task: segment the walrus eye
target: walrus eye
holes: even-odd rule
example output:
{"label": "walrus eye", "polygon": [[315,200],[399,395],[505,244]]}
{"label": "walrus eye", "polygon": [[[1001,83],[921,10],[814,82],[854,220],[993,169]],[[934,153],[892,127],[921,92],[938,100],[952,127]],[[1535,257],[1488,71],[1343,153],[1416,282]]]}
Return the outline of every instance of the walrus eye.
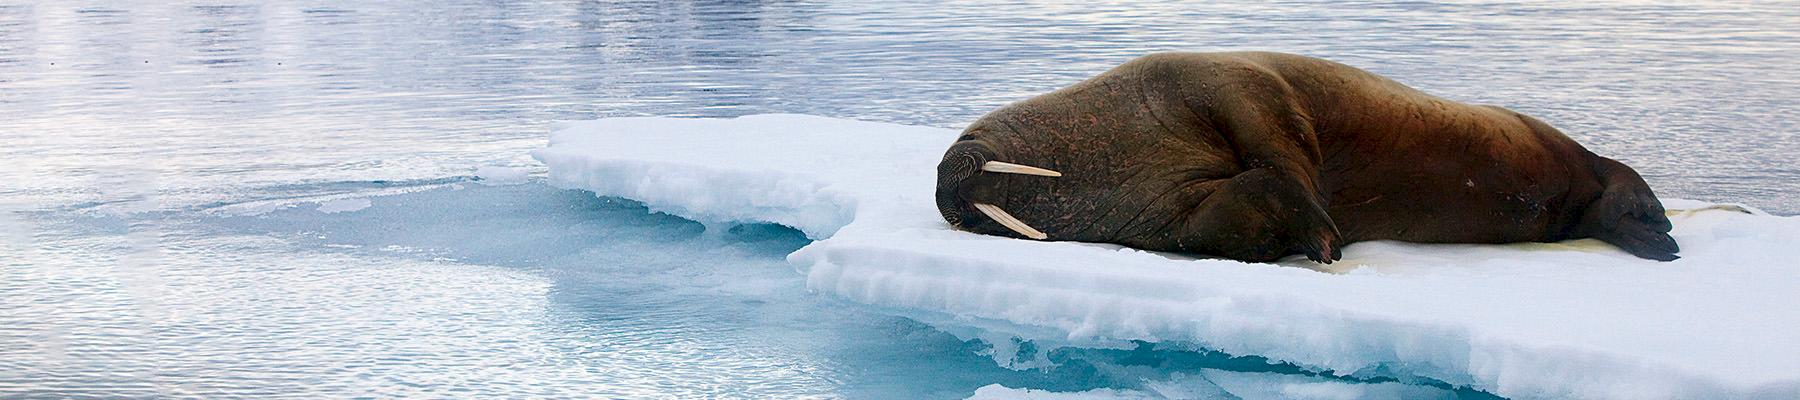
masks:
{"label": "walrus eye", "polygon": [[1006,227],[1020,234],[1033,239],[1042,240],[1047,238],[1047,235],[1029,226],[1007,213],[1002,209],[994,205],[982,203],[973,203],[974,207],[985,215]]}
{"label": "walrus eye", "polygon": [[1063,175],[1056,171],[1035,167],[1009,163],[996,161],[989,161],[984,163],[981,169],[989,172],[1021,174],[1054,177],[1059,177]]}

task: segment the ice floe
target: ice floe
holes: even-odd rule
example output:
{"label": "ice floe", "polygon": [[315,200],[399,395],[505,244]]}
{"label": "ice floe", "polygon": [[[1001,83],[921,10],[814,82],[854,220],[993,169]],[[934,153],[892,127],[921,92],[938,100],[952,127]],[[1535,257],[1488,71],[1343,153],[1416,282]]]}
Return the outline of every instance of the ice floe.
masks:
{"label": "ice floe", "polygon": [[729,119],[624,118],[562,123],[533,156],[548,166],[550,184],[643,201],[650,209],[705,222],[771,222],[794,227],[816,241],[787,257],[813,290],[870,305],[937,317],[933,324],[960,324],[1074,346],[1105,346],[1128,340],[1183,344],[1239,355],[1253,355],[1335,375],[1432,380],[1518,398],[1800,398],[1800,264],[1785,256],[1800,240],[1800,219],[1693,201],[1667,200],[1683,259],[1667,263],[1640,260],[1597,241],[1503,245],[1429,245],[1389,242],[1359,243],[1345,249],[1344,260],[1325,269],[1297,257],[1269,265],[1134,250],[1113,245],[1015,240],[953,231],[939,218],[932,201],[936,162],[959,131],[798,115],[758,115]]}
{"label": "ice floe", "polygon": [[371,199],[363,198],[346,198],[342,199],[329,200],[321,203],[316,210],[322,213],[329,213],[352,212],[366,209],[372,205]]}

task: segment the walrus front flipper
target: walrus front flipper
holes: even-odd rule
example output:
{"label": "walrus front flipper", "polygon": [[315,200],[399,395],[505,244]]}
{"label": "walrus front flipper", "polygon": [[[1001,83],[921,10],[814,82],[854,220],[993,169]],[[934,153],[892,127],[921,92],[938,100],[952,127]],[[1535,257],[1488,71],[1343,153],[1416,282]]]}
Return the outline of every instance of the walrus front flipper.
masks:
{"label": "walrus front flipper", "polygon": [[1260,168],[1241,173],[1228,180],[1198,205],[1182,226],[1170,233],[1183,250],[1223,256],[1243,261],[1269,262],[1294,253],[1305,254],[1311,261],[1328,264],[1342,258],[1340,233],[1323,206],[1307,194],[1305,187],[1271,168]]}
{"label": "walrus front flipper", "polygon": [[1597,238],[1612,244],[1633,255],[1642,258],[1660,261],[1671,261],[1681,258],[1674,253],[1679,252],[1679,247],[1672,237],[1665,232],[1659,232],[1637,220],[1625,220],[1620,223],[1618,228],[1603,235],[1596,235]]}
{"label": "walrus front flipper", "polygon": [[1171,72],[1181,84],[1183,102],[1196,115],[1203,115],[1211,121],[1211,129],[1196,132],[1200,135],[1219,134],[1242,170],[1200,204],[1189,217],[1182,233],[1186,245],[1239,260],[1263,262],[1298,253],[1316,262],[1328,264],[1342,257],[1343,238],[1326,208],[1328,203],[1318,184],[1323,159],[1315,129],[1297,99],[1301,98],[1278,73],[1252,64],[1227,64],[1223,66],[1210,64],[1202,68],[1178,68]]}
{"label": "walrus front flipper", "polygon": [[1605,190],[1600,198],[1591,203],[1583,219],[1583,226],[1590,231],[1591,236],[1614,245],[1637,257],[1661,261],[1670,261],[1680,258],[1675,254],[1680,251],[1678,244],[1668,233],[1673,228],[1660,202],[1648,186],[1634,170],[1616,161],[1597,156],[1596,170],[1604,181]]}

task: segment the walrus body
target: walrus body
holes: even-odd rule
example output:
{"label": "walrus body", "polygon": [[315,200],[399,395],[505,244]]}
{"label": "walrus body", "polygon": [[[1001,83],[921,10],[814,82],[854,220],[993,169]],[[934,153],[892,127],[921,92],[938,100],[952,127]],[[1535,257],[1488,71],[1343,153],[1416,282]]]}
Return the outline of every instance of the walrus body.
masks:
{"label": "walrus body", "polygon": [[1472,243],[1542,242],[1594,236],[1640,257],[1671,261],[1678,250],[1659,202],[1638,173],[1620,163],[1594,154],[1543,122],[1499,107],[1463,104],[1439,98],[1356,68],[1319,59],[1279,53],[1165,53],[1141,57],[1074,86],[1005,106],[971,124],[940,163],[937,203],[943,216],[955,227],[979,233],[1056,240],[1117,243],[1144,249],[1208,254],[1249,261],[1266,261],[1298,253],[1320,263],[1339,259],[1342,245],[1365,240]]}

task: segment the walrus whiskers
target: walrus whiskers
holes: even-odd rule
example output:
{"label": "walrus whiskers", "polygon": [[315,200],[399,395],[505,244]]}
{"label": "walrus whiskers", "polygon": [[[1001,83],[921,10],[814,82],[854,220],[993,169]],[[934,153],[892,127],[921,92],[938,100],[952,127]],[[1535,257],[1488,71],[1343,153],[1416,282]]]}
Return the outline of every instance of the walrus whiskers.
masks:
{"label": "walrus whiskers", "polygon": [[1041,168],[996,161],[989,161],[984,163],[981,169],[988,172],[1021,174],[1054,177],[1059,177],[1063,175],[1059,172]]}
{"label": "walrus whiskers", "polygon": [[973,203],[973,206],[982,213],[992,219],[1004,226],[1020,234],[1033,239],[1042,240],[1047,238],[1047,235],[1025,224],[1009,214],[997,206],[983,203]]}

